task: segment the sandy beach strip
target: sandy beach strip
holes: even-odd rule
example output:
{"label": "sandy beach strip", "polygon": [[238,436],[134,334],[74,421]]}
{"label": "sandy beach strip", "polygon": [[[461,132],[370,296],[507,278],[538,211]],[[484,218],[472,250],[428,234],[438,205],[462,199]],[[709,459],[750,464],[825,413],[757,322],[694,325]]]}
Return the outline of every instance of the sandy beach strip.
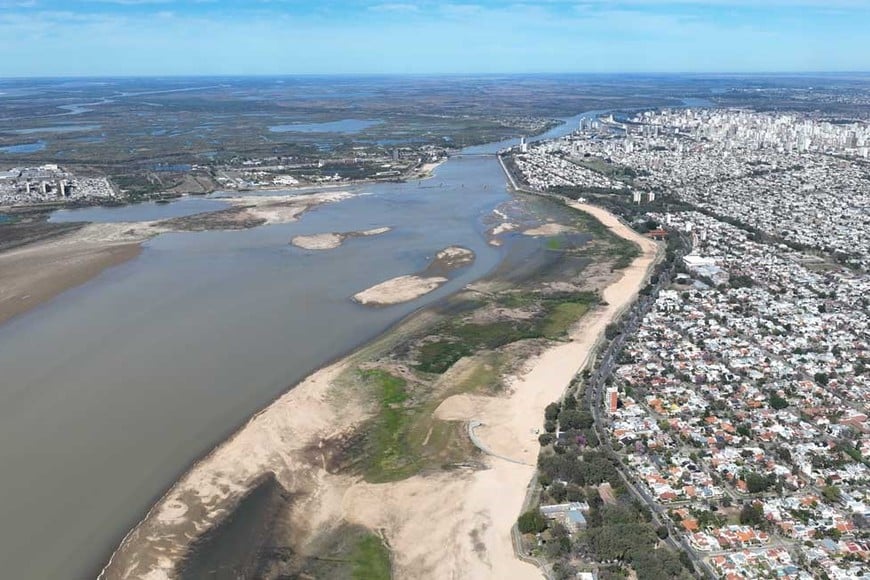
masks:
{"label": "sandy beach strip", "polygon": [[419,169],[418,172],[424,176],[423,178],[427,178],[432,177],[435,169],[445,162],[447,158],[442,158],[440,160],[423,164]]}
{"label": "sandy beach strip", "polygon": [[[436,416],[448,420],[479,421],[483,424],[476,429],[476,435],[488,449],[513,461],[489,457],[487,461],[489,469],[471,473],[466,484],[459,487],[434,480],[421,492],[432,496],[431,503],[442,507],[426,514],[426,534],[414,534],[411,522],[399,520],[387,536],[395,553],[399,577],[412,577],[421,570],[433,571],[433,577],[493,578],[524,579],[542,576],[535,567],[516,559],[509,531],[523,507],[527,487],[534,474],[539,446],[537,435],[543,424],[543,415],[546,405],[560,398],[575,374],[587,365],[608,324],[617,318],[636,298],[660,255],[660,248],[656,243],[640,235],[604,209],[586,204],[568,204],[592,215],[617,235],[638,244],[643,252],[601,293],[605,303],[588,313],[570,333],[571,341],[548,349],[525,365],[524,371],[508,381],[510,394],[506,397],[488,397],[459,395],[446,399],[436,411]],[[477,538],[478,550],[464,550],[465,557],[450,561],[441,558],[438,550],[433,549],[427,554],[420,554],[420,544],[434,545],[440,531],[448,530],[457,537]],[[382,493],[401,493],[397,490],[381,490]],[[415,554],[415,559],[407,559],[404,554]],[[401,487],[405,481],[390,485]],[[456,505],[463,508],[457,514]]]}

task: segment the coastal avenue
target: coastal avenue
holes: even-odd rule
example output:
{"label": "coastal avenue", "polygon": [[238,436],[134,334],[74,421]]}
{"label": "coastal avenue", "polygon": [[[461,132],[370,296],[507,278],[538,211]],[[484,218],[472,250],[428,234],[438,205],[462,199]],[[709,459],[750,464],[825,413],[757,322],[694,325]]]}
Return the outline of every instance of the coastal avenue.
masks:
{"label": "coastal avenue", "polygon": [[[502,142],[466,149],[468,155],[446,161],[437,171],[437,195],[413,182],[353,187],[349,191],[368,194],[316,209],[295,223],[238,231],[167,234],[147,242],[140,257],[109,270],[90,282],[0,326],[0,361],[5,389],[0,394],[0,461],[5,469],[0,500],[0,560],[9,578],[94,578],[122,537],[185,469],[249,417],[318,366],[371,339],[411,311],[443,297],[494,269],[504,252],[485,243],[481,219],[507,198],[503,172],[492,155],[513,142]],[[458,243],[476,253],[476,263],[436,292],[415,301],[385,309],[366,309],[351,303],[348,297],[385,279],[418,271],[437,250]],[[313,254],[287,245],[291,237],[330,231],[358,231],[386,225],[395,227],[388,235],[353,240],[326,254]],[[138,206],[117,209],[124,220],[135,220]],[[546,137],[575,129],[577,116]]]}

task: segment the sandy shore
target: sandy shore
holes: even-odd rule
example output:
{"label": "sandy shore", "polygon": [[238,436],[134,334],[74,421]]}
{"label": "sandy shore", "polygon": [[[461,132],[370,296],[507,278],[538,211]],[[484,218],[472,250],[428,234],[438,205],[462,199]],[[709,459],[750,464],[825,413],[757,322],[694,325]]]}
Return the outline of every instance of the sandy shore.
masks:
{"label": "sandy shore", "polygon": [[447,158],[443,158],[438,161],[423,164],[419,169],[419,173],[424,175],[424,178],[427,178],[431,177],[435,169],[445,162]]}
{"label": "sandy shore", "polygon": [[509,532],[521,510],[538,454],[537,431],[542,425],[544,407],[561,396],[571,379],[587,361],[607,324],[634,300],[660,253],[656,244],[634,232],[602,209],[576,203],[577,208],[592,214],[620,236],[637,242],[644,252],[602,292],[606,303],[587,314],[570,334],[571,341],[550,348],[527,363],[509,382],[508,394],[504,397],[456,396],[446,399],[435,412],[439,418],[457,421],[477,420],[483,423],[475,432],[488,449],[513,461],[487,456],[485,470],[456,470],[416,476],[394,483],[370,484],[350,476],[328,473],[324,454],[331,441],[352,432],[372,411],[365,401],[354,400],[357,393],[334,385],[343,370],[354,364],[354,355],[311,376],[255,417],[248,424],[187,473],[126,538],[103,573],[106,579],[143,578],[153,580],[175,577],[173,571],[189,544],[222,520],[261,474],[271,471],[295,500],[290,518],[294,529],[293,549],[304,556],[312,533],[328,533],[344,522],[362,525],[381,532],[392,548],[395,578],[527,579],[541,576],[536,568],[515,558]]}
{"label": "sandy shore", "polygon": [[253,418],[232,437],[196,465],[153,507],[140,524],[129,533],[102,572],[100,578],[159,580],[175,577],[175,567],[183,558],[191,541],[214,527],[262,474],[271,471],[282,486],[299,494],[294,502],[295,511],[303,516],[293,519],[294,528],[300,531],[328,528],[339,523],[342,496],[351,482],[347,477],[329,474],[317,465],[319,444],[341,435],[364,418],[364,405],[346,392],[340,398],[333,390],[332,384],[345,368],[344,363],[337,363],[312,375]]}
{"label": "sandy shore", "polygon": [[393,228],[387,227],[381,227],[372,229],[354,232],[347,232],[339,233],[335,232],[307,235],[302,235],[292,238],[291,244],[302,249],[315,250],[325,250],[334,249],[341,246],[348,238],[357,237],[367,237],[379,235],[389,232]]}
{"label": "sandy shore", "polygon": [[141,242],[163,231],[152,222],[142,222],[134,224],[117,223],[113,224],[90,224],[74,232],[0,253],[0,324],[11,318],[55,297],[66,290],[81,285],[106,269],[138,256]]}

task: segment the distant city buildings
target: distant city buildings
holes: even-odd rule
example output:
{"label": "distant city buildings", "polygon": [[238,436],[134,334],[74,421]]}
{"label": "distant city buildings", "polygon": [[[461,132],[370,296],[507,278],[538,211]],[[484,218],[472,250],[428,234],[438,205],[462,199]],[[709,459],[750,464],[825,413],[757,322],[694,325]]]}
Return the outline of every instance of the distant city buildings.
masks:
{"label": "distant city buildings", "polygon": [[643,112],[619,122],[610,116],[597,124],[581,123],[581,131],[563,138],[530,146],[527,153],[515,156],[524,181],[533,189],[550,190],[567,187],[594,192],[625,192],[635,203],[654,202],[659,192],[772,235],[795,248],[818,251],[835,256],[840,262],[870,270],[870,131],[870,124],[864,122],[826,121],[805,114],[760,113],[741,110],[701,109],[675,109]]}
{"label": "distant city buildings", "polygon": [[104,201],[116,197],[116,192],[107,178],[90,178],[78,177],[54,164],[47,164],[38,167],[16,168],[0,172],[0,206],[23,205],[62,201]]}

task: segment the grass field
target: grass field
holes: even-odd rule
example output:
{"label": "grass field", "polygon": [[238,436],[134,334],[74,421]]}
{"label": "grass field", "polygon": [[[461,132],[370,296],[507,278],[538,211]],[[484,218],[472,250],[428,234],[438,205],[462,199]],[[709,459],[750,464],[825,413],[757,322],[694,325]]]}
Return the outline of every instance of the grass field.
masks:
{"label": "grass field", "polygon": [[355,545],[351,555],[352,569],[352,580],[391,580],[391,569],[390,552],[378,536],[370,533],[362,537]]}

